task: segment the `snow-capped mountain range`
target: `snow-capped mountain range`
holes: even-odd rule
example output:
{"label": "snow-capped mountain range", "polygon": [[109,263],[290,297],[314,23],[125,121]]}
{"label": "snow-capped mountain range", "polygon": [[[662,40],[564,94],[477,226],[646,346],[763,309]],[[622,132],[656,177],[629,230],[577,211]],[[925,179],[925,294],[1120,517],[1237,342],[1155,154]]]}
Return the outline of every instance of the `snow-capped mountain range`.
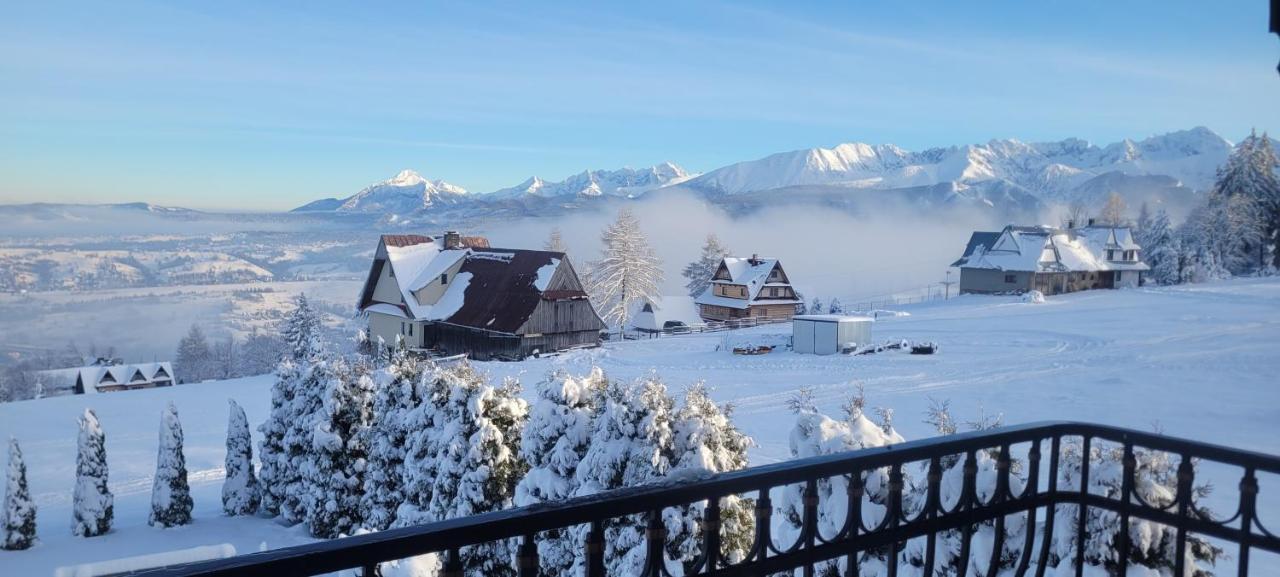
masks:
{"label": "snow-capped mountain range", "polygon": [[1014,139],[992,140],[986,143],[909,151],[892,144],[845,143],[829,148],[814,148],[783,152],[718,168],[703,174],[692,174],[670,161],[644,169],[588,170],[554,182],[535,176],[516,186],[478,195],[441,180],[428,180],[410,169],[344,199],[325,199],[300,207],[295,211],[372,214],[403,222],[446,211],[455,216],[482,216],[486,211],[512,215],[560,212],[607,200],[629,199],[664,190],[691,192],[728,207],[747,211],[775,203],[809,201],[845,207],[892,198],[926,206],[973,205],[1011,212],[1033,212],[1053,204],[1075,202],[1094,203],[1112,192],[1119,192],[1131,202],[1180,202],[1211,186],[1216,171],[1232,150],[1233,144],[1207,128],[1199,127],[1134,141],[1129,139],[1099,147],[1076,137],[1054,142],[1030,143]]}

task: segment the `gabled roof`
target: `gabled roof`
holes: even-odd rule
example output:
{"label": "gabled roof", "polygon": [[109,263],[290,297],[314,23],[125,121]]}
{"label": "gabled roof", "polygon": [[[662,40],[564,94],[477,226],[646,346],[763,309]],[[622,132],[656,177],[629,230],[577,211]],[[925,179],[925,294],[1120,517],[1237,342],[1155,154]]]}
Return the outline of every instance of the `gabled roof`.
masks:
{"label": "gabled roof", "polygon": [[703,322],[693,298],[683,295],[657,297],[653,300],[645,299],[633,306],[629,318],[629,326],[639,329],[652,331],[661,330],[667,321],[681,321],[691,325]]}
{"label": "gabled roof", "polygon": [[1150,270],[1143,262],[1120,262],[1107,260],[1106,250],[1140,250],[1127,227],[1094,226],[1065,230],[1044,226],[1007,226],[1001,233],[979,232],[973,233],[962,257],[950,265],[963,268],[992,269],[1006,271],[1047,272],[1130,270]]}
{"label": "gabled roof", "polygon": [[73,369],[77,375],[84,388],[84,392],[90,394],[96,392],[99,386],[123,385],[127,386],[157,382],[172,382],[172,368],[170,363],[165,362],[124,365],[113,365],[109,366],[99,365],[90,366]]}
{"label": "gabled roof", "polygon": [[[779,299],[775,298],[760,299],[760,291],[767,286],[780,287],[790,286],[790,282],[768,282],[769,275],[775,268],[782,270],[779,260],[775,258],[763,257],[725,257],[717,269],[716,276],[723,272],[728,275],[728,279],[713,278],[709,287],[696,297],[695,303],[739,308],[745,308],[750,305],[795,303],[800,301],[794,298]],[[715,295],[713,291],[715,284],[729,284],[746,286],[748,293],[747,300],[729,298]]]}

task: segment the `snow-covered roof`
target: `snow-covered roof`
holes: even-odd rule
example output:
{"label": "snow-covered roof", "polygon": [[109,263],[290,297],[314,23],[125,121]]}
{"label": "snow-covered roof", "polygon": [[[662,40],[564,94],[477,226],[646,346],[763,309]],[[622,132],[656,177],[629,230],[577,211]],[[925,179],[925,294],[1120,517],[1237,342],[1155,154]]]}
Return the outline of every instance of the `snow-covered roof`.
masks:
{"label": "snow-covered roof", "polygon": [[661,330],[667,321],[681,321],[690,325],[701,323],[702,319],[695,302],[693,298],[683,295],[670,295],[640,302],[634,306],[631,312],[629,325],[634,328],[642,330]]}
{"label": "snow-covered roof", "polygon": [[[794,298],[760,298],[760,291],[766,287],[787,287],[791,285],[787,282],[769,282],[769,275],[776,268],[780,267],[779,259],[775,258],[752,256],[754,257],[725,257],[717,269],[716,276],[723,270],[728,274],[729,279],[713,278],[710,285],[694,299],[697,304],[720,306],[738,309],[745,309],[752,305],[793,304],[800,301]],[[747,287],[748,295],[746,300],[715,295],[713,287],[717,284],[740,285]]]}
{"label": "snow-covered roof", "polygon": [[852,315],[828,314],[810,314],[806,315],[795,315],[792,320],[803,320],[823,322],[875,322],[874,318],[866,316]]}
{"label": "snow-covered roof", "polygon": [[104,366],[97,365],[60,370],[59,373],[70,373],[79,378],[84,387],[84,393],[89,394],[97,392],[97,387],[140,385],[166,381],[171,384],[174,380],[172,367],[169,362],[146,363]]}
{"label": "snow-covered roof", "polygon": [[1140,261],[1128,261],[1108,258],[1107,250],[1117,250],[1117,256],[1123,256],[1123,251],[1141,249],[1133,240],[1132,231],[1127,227],[1092,226],[1066,230],[1045,226],[1011,226],[998,233],[988,232],[974,232],[963,255],[951,266],[1008,271],[1052,272],[1134,270],[1149,270],[1148,266]]}

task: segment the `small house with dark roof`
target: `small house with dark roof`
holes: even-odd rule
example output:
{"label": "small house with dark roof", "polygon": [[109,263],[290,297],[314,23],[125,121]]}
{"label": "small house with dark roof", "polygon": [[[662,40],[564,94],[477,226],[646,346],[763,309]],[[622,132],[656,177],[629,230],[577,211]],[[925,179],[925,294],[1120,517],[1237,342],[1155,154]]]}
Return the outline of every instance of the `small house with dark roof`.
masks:
{"label": "small house with dark roof", "polygon": [[1134,287],[1139,285],[1142,272],[1150,269],[1141,259],[1141,247],[1135,242],[1130,227],[1097,225],[1091,221],[1088,226],[1063,229],[1045,226],[1007,226],[1000,232],[974,232],[968,242],[963,256],[950,265],[961,269],[960,293],[992,294],[1025,292],[1035,290],[1047,295],[1085,290]]}
{"label": "small house with dark roof", "polygon": [[486,239],[448,232],[441,236],[403,235],[382,235],[360,297],[358,311],[368,319],[369,337],[390,346],[449,354],[466,354],[477,360],[522,358],[536,354],[599,344],[604,324],[592,306],[577,275],[565,253],[535,250],[492,248]]}
{"label": "small house with dark roof", "polygon": [[746,318],[769,319],[791,319],[801,301],[791,285],[790,280],[778,259],[753,255],[749,258],[735,257],[725,257],[718,266],[709,286],[695,298],[701,317],[709,321],[726,321]]}

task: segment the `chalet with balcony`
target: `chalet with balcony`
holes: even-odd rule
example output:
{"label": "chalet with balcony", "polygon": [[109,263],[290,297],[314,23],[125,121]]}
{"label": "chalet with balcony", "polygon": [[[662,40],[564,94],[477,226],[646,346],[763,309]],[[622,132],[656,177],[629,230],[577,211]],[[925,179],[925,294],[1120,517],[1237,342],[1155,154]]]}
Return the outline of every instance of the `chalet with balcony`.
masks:
{"label": "chalet with balcony", "polygon": [[369,337],[388,346],[450,354],[467,354],[475,360],[516,359],[541,353],[599,344],[604,323],[593,308],[571,263],[563,252],[493,248],[483,237],[464,237],[453,231],[440,236],[382,235],[357,308],[368,321]]}
{"label": "chalet with balcony", "polygon": [[1141,248],[1134,240],[1130,227],[1096,225],[1092,220],[1084,227],[1061,229],[1045,226],[1007,226],[1001,232],[974,232],[967,245],[963,256],[951,265],[961,269],[960,293],[992,294],[1019,293],[1036,290],[1048,295],[1084,290],[1135,287],[1140,283],[1142,272],[1150,269],[1141,259]]}
{"label": "chalet with balcony", "polygon": [[695,298],[701,317],[709,321],[727,321],[748,318],[779,320],[791,319],[801,302],[780,262],[775,258],[763,258],[753,254],[750,258],[728,257],[723,259],[712,278],[710,286]]}

